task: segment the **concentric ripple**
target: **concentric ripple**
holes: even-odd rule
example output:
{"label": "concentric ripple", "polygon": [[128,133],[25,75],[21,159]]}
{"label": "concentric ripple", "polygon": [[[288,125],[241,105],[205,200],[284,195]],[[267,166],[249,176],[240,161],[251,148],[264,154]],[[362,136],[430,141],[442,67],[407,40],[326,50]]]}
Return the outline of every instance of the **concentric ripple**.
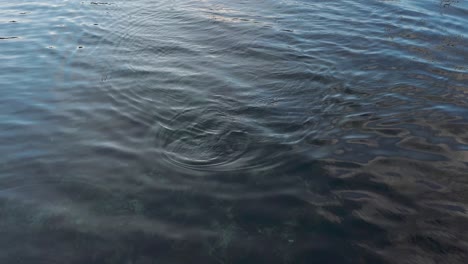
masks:
{"label": "concentric ripple", "polygon": [[175,166],[198,170],[225,170],[238,169],[249,165],[249,161],[252,159],[251,152],[254,142],[254,138],[258,131],[245,120],[231,114],[227,111],[215,106],[202,109],[191,109],[183,112],[177,115],[166,124],[160,123],[157,127],[154,137],[157,146],[160,150],[164,160]]}

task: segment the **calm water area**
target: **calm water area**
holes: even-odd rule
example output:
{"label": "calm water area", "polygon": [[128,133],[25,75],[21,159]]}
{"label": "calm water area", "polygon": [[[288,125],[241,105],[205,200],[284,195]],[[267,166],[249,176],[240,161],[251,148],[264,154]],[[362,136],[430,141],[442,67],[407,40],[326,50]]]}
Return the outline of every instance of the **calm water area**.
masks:
{"label": "calm water area", "polygon": [[468,263],[468,0],[342,0],[324,1],[302,0],[103,0],[97,1],[53,0],[0,0],[0,264],[211,264],[408,263]]}

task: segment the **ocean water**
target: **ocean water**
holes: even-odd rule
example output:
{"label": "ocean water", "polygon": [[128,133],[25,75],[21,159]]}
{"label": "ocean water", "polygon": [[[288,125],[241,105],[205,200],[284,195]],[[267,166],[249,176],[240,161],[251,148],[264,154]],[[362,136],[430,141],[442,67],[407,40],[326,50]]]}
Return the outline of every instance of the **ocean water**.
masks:
{"label": "ocean water", "polygon": [[468,2],[451,0],[347,0],[325,1],[299,0],[133,0],[104,0],[100,2],[65,0],[0,0],[0,263],[69,264],[232,263],[468,263],[468,34]]}

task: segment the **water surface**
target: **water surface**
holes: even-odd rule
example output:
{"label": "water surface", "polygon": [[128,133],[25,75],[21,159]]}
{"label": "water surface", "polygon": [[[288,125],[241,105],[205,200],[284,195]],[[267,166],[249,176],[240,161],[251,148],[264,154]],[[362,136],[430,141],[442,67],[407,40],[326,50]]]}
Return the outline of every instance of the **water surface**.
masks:
{"label": "water surface", "polygon": [[0,263],[324,263],[465,263],[468,258],[468,81],[467,50],[468,6],[464,0],[385,1],[237,0],[180,0],[32,1],[1,1],[0,7]]}

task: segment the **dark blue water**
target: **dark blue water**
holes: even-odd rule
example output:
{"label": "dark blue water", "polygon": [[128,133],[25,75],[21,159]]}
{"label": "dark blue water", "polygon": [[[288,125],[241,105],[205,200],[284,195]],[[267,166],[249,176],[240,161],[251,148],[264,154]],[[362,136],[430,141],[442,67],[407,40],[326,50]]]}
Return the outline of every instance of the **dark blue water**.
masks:
{"label": "dark blue water", "polygon": [[164,263],[468,263],[468,63],[468,2],[461,0],[384,1],[240,0],[164,0],[46,1],[0,0],[0,263],[143,264]]}

